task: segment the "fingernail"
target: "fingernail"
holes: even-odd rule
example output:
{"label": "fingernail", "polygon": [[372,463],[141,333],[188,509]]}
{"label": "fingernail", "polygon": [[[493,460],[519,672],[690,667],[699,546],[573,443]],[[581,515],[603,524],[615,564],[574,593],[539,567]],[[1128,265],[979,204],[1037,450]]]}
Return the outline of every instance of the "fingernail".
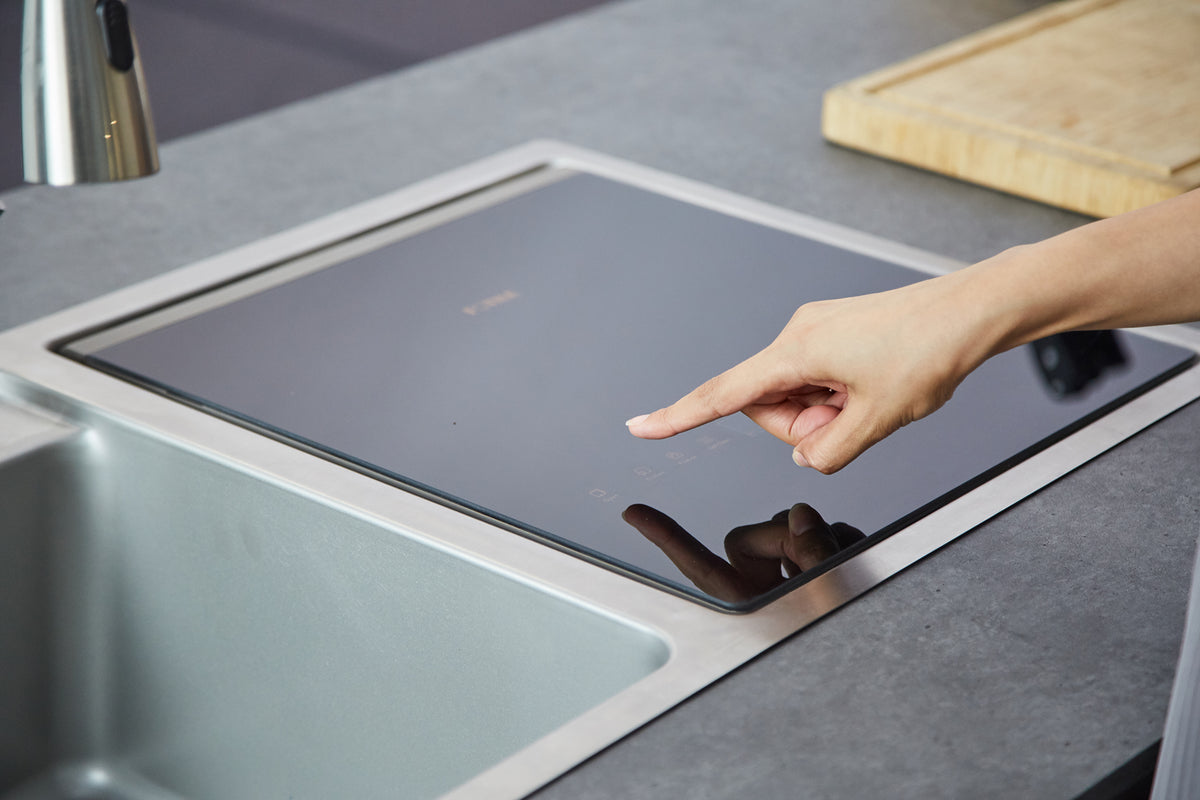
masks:
{"label": "fingernail", "polygon": [[796,465],[802,467],[808,467],[809,463],[802,453],[797,449],[793,449],[793,460]]}
{"label": "fingernail", "polygon": [[639,424],[648,418],[649,414],[645,414],[636,416],[626,421],[625,425],[628,427]]}

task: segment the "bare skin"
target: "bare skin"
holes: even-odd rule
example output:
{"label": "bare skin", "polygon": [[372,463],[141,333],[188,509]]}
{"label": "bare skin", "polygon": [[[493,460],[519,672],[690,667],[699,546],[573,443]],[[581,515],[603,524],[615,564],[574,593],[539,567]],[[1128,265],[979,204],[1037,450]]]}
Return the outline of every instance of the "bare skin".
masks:
{"label": "bare skin", "polygon": [[990,356],[1058,332],[1176,323],[1200,319],[1200,189],[1171,200],[1107,220],[1098,221],[1032,245],[1014,248],[960,271],[880,294],[804,304],[772,344],[666,407],[626,422],[632,435],[649,439],[665,438],[739,411],[793,448],[793,461],[826,473],[835,473],[879,440],[942,406],[965,377]]}

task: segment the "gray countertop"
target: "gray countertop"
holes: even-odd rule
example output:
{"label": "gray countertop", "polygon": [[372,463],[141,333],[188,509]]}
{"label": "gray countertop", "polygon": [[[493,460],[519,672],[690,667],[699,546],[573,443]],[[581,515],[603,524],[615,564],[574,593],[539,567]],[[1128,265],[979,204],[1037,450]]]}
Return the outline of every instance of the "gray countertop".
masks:
{"label": "gray countertop", "polygon": [[[611,5],[315,99],[165,145],[161,175],[129,184],[11,191],[0,230],[0,330],[536,138],[561,139],[969,262],[1079,225],[1081,217],[826,145],[819,134],[821,92],[831,85],[1038,6],[1027,0],[857,0],[851,4],[804,0],[634,0]],[[877,797],[1072,797],[1160,736],[1179,641],[1200,511],[1200,407],[1192,405],[1054,484],[845,608],[782,644],[545,788],[538,798]]]}

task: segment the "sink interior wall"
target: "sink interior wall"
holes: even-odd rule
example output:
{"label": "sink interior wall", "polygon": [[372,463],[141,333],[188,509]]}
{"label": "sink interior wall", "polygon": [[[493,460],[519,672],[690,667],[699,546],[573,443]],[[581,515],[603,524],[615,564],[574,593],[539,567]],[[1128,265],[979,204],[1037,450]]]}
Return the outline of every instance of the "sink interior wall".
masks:
{"label": "sink interior wall", "polygon": [[663,665],[668,648],[654,635],[450,555],[379,524],[104,420],[92,420],[82,434],[0,466],[0,648],[6,664],[0,679],[0,794],[56,765],[95,762],[130,771],[183,796],[430,796],[447,790]]}
{"label": "sink interior wall", "polygon": [[0,464],[0,655],[0,793],[16,780],[44,768],[52,758],[51,703],[51,639],[53,630],[50,573],[52,537],[47,531],[68,529],[67,518],[74,515],[66,485],[73,473],[64,469],[64,446],[40,449]]}

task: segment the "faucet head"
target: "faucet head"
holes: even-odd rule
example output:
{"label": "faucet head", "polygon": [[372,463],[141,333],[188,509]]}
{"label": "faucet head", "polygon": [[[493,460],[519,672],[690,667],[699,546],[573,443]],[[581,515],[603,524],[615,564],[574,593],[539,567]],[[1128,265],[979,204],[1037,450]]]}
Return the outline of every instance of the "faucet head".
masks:
{"label": "faucet head", "polygon": [[22,103],[25,179],[29,182],[57,185],[120,180],[152,174],[158,170],[157,145],[140,61],[125,2],[115,0],[26,0],[22,52]]}

